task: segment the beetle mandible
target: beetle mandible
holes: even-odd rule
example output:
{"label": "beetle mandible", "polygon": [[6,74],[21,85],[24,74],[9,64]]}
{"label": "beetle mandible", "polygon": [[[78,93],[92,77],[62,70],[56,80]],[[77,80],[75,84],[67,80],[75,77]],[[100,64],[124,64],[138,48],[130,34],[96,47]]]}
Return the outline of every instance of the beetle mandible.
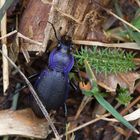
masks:
{"label": "beetle mandible", "polygon": [[[42,71],[37,80],[35,83],[35,86],[34,86],[37,93],[43,104],[48,111],[52,109],[55,110],[56,110],[65,103],[66,98],[67,100],[69,89],[69,79],[68,75],[74,64],[74,58],[72,54],[71,53],[72,44],[71,39],[67,36],[63,36],[59,42],[57,48],[53,49],[49,56],[48,68],[43,71]],[[41,113],[42,114],[36,103],[34,99],[31,100],[33,100],[31,104],[33,110],[39,117]]]}

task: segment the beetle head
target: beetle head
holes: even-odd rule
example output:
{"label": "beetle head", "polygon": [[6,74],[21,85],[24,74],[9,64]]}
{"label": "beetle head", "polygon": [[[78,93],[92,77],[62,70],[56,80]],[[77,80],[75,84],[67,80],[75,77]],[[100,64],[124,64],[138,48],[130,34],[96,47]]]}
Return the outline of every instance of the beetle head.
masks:
{"label": "beetle head", "polygon": [[70,52],[72,47],[72,40],[70,36],[65,35],[63,36],[62,36],[60,41],[59,42],[59,47],[58,45],[59,48],[64,50],[68,52]]}

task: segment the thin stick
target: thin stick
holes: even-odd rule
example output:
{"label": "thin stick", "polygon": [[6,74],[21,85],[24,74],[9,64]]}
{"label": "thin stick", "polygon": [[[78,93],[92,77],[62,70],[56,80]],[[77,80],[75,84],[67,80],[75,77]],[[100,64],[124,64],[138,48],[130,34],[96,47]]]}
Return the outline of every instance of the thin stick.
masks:
{"label": "thin stick", "polygon": [[73,40],[72,42],[75,44],[83,45],[98,46],[110,47],[115,48],[125,48],[129,49],[140,50],[140,46],[136,43],[130,43],[132,42],[128,43],[110,43],[112,44],[95,41],[91,41],[81,40]]}
{"label": "thin stick", "polygon": [[77,111],[74,119],[77,120],[82,111],[85,107],[87,104],[88,103],[93,99],[91,96],[86,96],[86,94],[83,98],[81,103]]}
{"label": "thin stick", "polygon": [[133,29],[140,33],[140,30],[125,20],[121,18],[111,11],[108,11],[108,13],[109,13],[113,16],[127,25]]}
{"label": "thin stick", "polygon": [[95,119],[88,122],[73,129],[62,135],[60,136],[62,137],[66,135],[70,134],[83,128],[96,122],[102,119],[103,118],[107,117],[111,114],[110,113],[106,113],[108,114],[105,114],[101,116],[100,117]]}
{"label": "thin stick", "polygon": [[29,88],[33,96],[41,110],[45,117],[48,121],[48,122],[52,129],[57,140],[61,140],[60,136],[59,136],[58,132],[55,127],[46,109],[39,98],[32,85],[23,73],[17,66],[7,55],[8,54],[4,54],[0,49],[0,52],[13,66],[20,74],[25,81]]}
{"label": "thin stick", "polygon": [[118,16],[110,10],[108,10],[108,9],[104,7],[99,3],[95,0],[94,1],[95,3],[108,13],[113,16],[127,25],[133,29],[140,33],[140,30],[128,22]]}
{"label": "thin stick", "polygon": [[[7,60],[2,54],[3,66],[3,89],[4,95],[6,95],[6,91],[9,85],[9,65]],[[6,54],[7,56],[8,52],[6,44],[3,44],[2,47],[2,52]]]}
{"label": "thin stick", "polygon": [[17,35],[17,36],[26,40],[37,45],[41,46],[42,44],[42,43],[31,39],[18,32]]}
{"label": "thin stick", "polygon": [[24,39],[30,42],[40,46],[42,45],[42,43],[31,39],[25,36],[19,32],[16,31],[18,30],[15,30],[7,34],[0,37],[0,41],[1,40],[8,37],[13,35],[17,33],[17,37],[23,38]]}
{"label": "thin stick", "polygon": [[[110,43],[105,43],[96,41],[92,41],[80,40],[73,40],[73,44],[82,45],[95,46],[93,45],[98,46],[110,47],[115,48],[125,48],[129,49],[140,50],[140,46],[136,43],[129,42],[127,43],[112,43],[108,44]],[[6,38],[16,33],[17,33],[17,37],[23,38],[24,39],[30,42],[31,43],[41,46],[42,44],[42,43],[31,39],[25,36],[19,32],[16,31],[18,30],[15,30],[11,32],[1,37],[0,36],[0,40],[4,38]]]}
{"label": "thin stick", "polygon": [[139,7],[140,7],[140,1],[139,0],[135,0]]}
{"label": "thin stick", "polygon": [[119,114],[124,115],[128,112],[126,111],[129,111],[130,108],[134,106],[134,105],[140,101],[140,96],[139,96],[133,101],[122,111],[121,112],[121,113]]}
{"label": "thin stick", "polygon": [[17,33],[17,30],[15,30],[7,34],[0,37],[0,41],[1,40],[8,37]]}
{"label": "thin stick", "polygon": [[[3,60],[2,58],[3,64],[3,89],[4,95],[6,95],[6,91],[9,85],[9,71],[8,60],[3,56],[2,55]],[[7,22],[6,11],[1,21],[1,36],[3,36],[7,34],[7,29],[6,24]],[[6,45],[7,41],[7,39],[5,38],[2,39],[2,45],[3,43],[2,47],[2,51],[7,55],[8,54],[8,50]],[[7,0],[1,0],[0,2],[1,8],[3,6],[6,1]]]}

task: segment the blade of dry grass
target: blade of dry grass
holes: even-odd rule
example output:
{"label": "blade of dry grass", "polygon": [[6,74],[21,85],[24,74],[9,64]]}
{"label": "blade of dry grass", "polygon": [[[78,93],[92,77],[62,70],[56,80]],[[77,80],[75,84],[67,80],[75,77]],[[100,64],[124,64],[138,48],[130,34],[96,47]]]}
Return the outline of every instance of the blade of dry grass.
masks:
{"label": "blade of dry grass", "polygon": [[139,0],[135,0],[139,7],[140,7],[140,1]]}
{"label": "blade of dry grass", "polygon": [[17,33],[17,30],[15,30],[7,34],[0,37],[0,41],[1,40],[8,37]]}
{"label": "blade of dry grass", "polygon": [[31,39],[18,32],[17,35],[17,36],[26,40],[37,45],[41,46],[43,44],[39,42]]}
{"label": "blade of dry grass", "polygon": [[96,122],[100,120],[105,117],[107,117],[111,114],[109,113],[107,114],[105,114],[101,116],[98,118],[92,120],[77,127],[69,131],[66,131],[68,132],[62,135],[61,134],[61,138],[65,136],[66,135],[73,133],[76,131],[77,131],[83,128]]}
{"label": "blade of dry grass", "polygon": [[[6,95],[6,91],[9,85],[9,68],[8,61],[2,54],[2,56],[3,60],[2,58],[3,64],[3,89],[4,95]],[[1,21],[1,36],[3,36],[7,34],[7,25],[6,27],[7,23],[7,15],[5,10],[5,13]],[[3,54],[4,52],[7,56],[8,54],[8,50],[6,45],[7,43],[7,39],[5,38],[2,39],[2,45],[3,43],[2,48]],[[2,8],[6,2],[6,0],[0,0],[0,4]]]}
{"label": "blade of dry grass", "polygon": [[80,40],[73,40],[73,43],[76,44],[81,45],[96,46],[102,46],[112,48],[122,48],[129,49],[140,50],[140,46],[136,43],[130,43],[132,42],[126,43],[112,43],[108,44],[110,43],[105,43],[96,41],[92,41]]}

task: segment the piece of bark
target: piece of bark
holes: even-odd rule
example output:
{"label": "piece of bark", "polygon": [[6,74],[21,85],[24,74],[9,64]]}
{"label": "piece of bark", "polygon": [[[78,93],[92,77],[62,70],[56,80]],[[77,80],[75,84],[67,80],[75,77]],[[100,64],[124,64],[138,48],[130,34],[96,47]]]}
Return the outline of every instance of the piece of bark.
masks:
{"label": "piece of bark", "polygon": [[7,135],[16,135],[24,137],[34,138],[38,138],[43,139],[47,137],[48,136],[48,132],[49,128],[46,119],[38,119],[34,114],[31,109],[26,109],[22,110],[15,111],[9,110],[4,110],[0,111],[0,136]]}
{"label": "piece of bark", "polygon": [[86,39],[89,31],[91,30],[90,28],[95,21],[93,16],[96,11],[95,4],[96,3],[89,1],[91,0],[76,0],[78,1],[72,0],[64,0],[66,1],[60,0],[52,0],[52,4],[49,0],[49,4],[43,0],[42,1],[44,2],[41,2],[41,0],[36,1],[30,0],[28,5],[24,13],[20,23],[20,32],[24,34],[24,35],[33,39],[37,41],[43,42],[43,43],[42,47],[34,44],[26,44],[20,43],[25,46],[26,45],[28,51],[40,51],[40,50],[44,52],[46,49],[48,42],[49,39],[53,40],[54,44],[50,47],[54,47],[55,44],[56,46],[57,41],[54,35],[54,32],[50,24],[47,24],[47,20],[48,20],[53,23],[57,33],[60,33],[60,36],[64,35],[68,35],[72,37],[72,39]]}
{"label": "piece of bark", "polygon": [[140,74],[133,72],[129,72],[125,73],[121,73],[116,75],[114,74],[110,74],[106,76],[103,74],[96,74],[97,81],[100,86],[104,87],[107,91],[111,92],[115,92],[117,87],[117,83],[118,84],[123,88],[128,88],[130,93],[133,93],[135,88],[135,81],[140,78]]}
{"label": "piece of bark", "polygon": [[[21,19],[20,22],[19,28],[19,32],[20,32],[24,35],[30,38],[31,39],[41,42],[43,41],[44,37],[44,32],[48,19],[50,9],[50,5],[45,4],[40,0],[34,1],[36,0],[30,0],[28,4],[27,5],[26,9],[25,9]],[[39,51],[39,50],[41,46],[35,45],[37,44],[32,44],[27,41],[23,40],[21,43],[21,47],[23,46],[29,51]]]}

